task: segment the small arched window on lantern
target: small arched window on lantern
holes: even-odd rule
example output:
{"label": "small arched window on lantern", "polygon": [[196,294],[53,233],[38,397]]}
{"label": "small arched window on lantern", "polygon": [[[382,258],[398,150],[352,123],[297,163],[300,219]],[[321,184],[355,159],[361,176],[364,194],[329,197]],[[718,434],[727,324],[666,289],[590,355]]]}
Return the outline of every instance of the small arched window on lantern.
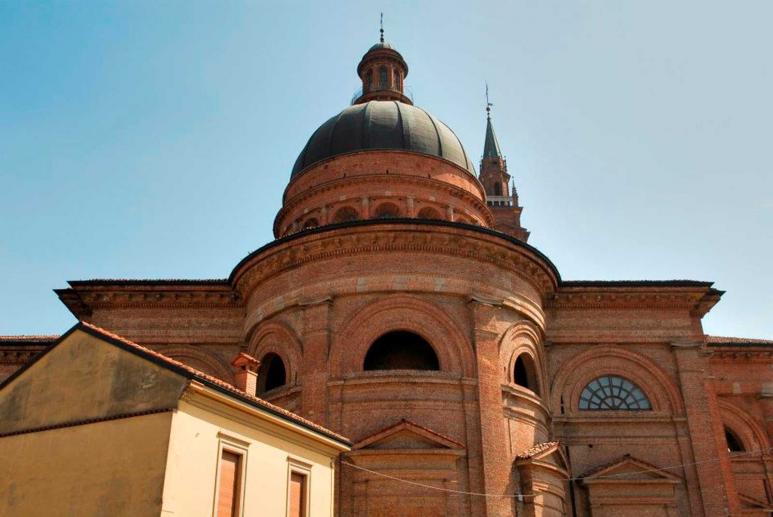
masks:
{"label": "small arched window on lantern", "polygon": [[536,366],[534,361],[531,356],[525,353],[521,353],[516,360],[513,369],[513,379],[514,383],[530,390],[539,396],[538,380]]}
{"label": "small arched window on lantern", "polygon": [[373,71],[372,69],[368,69],[366,73],[365,86],[365,93],[366,93],[372,90],[373,84]]}
{"label": "small arched window on lantern", "polygon": [[379,204],[374,211],[375,218],[381,219],[390,218],[398,218],[400,215],[400,210],[398,206],[394,204],[389,202]]}
{"label": "small arched window on lantern", "polygon": [[391,331],[376,339],[367,352],[364,362],[363,369],[367,371],[374,370],[439,370],[439,360],[432,346],[422,337],[412,332],[406,331]]}
{"label": "small arched window on lantern", "polygon": [[724,429],[728,452],[733,453],[745,452],[745,448],[742,442],[736,434],[732,430],[726,427]]}
{"label": "small arched window on lantern", "polygon": [[399,71],[395,68],[393,75],[393,89],[399,90],[400,88],[400,76]]}
{"label": "small arched window on lantern", "polygon": [[590,382],[583,390],[580,396],[579,405],[579,410],[609,410],[628,411],[651,410],[652,406],[648,398],[639,387],[627,379],[613,375],[599,377]]}
{"label": "small arched window on lantern", "polygon": [[271,390],[284,386],[287,382],[286,368],[280,356],[274,353],[267,353],[261,360],[258,372],[257,385],[257,393],[262,394]]}
{"label": "small arched window on lantern", "polygon": [[379,68],[379,87],[382,89],[387,89],[389,86],[388,82],[389,80],[388,72],[386,67],[383,66]]}
{"label": "small arched window on lantern", "polygon": [[355,208],[348,206],[340,208],[334,213],[333,220],[334,223],[340,223],[352,221],[359,219],[359,214]]}
{"label": "small arched window on lantern", "polygon": [[418,212],[417,217],[420,219],[427,219],[438,220],[443,219],[439,211],[432,207],[424,207]]}

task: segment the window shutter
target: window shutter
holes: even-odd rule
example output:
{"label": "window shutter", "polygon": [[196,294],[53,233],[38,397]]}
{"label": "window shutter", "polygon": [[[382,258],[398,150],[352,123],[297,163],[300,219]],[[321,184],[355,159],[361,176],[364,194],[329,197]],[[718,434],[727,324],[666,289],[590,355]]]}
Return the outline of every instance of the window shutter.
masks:
{"label": "window shutter", "polygon": [[220,474],[218,500],[217,513],[217,517],[236,517],[238,514],[238,509],[240,482],[241,460],[241,455],[229,451],[223,450],[220,465]]}
{"label": "window shutter", "polygon": [[291,472],[290,489],[290,506],[289,517],[306,517],[306,476],[296,472]]}

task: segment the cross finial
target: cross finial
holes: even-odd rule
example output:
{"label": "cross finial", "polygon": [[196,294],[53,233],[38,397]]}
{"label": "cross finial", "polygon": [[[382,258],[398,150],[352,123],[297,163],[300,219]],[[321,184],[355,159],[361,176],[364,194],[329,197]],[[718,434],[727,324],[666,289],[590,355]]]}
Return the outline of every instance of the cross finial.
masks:
{"label": "cross finial", "polygon": [[488,84],[486,83],[485,87],[486,107],[487,118],[490,118],[490,114],[491,108],[494,104],[490,102],[489,97],[489,93]]}
{"label": "cross finial", "polygon": [[380,15],[380,42],[382,43],[384,42],[384,38],[383,19],[383,12],[381,12]]}

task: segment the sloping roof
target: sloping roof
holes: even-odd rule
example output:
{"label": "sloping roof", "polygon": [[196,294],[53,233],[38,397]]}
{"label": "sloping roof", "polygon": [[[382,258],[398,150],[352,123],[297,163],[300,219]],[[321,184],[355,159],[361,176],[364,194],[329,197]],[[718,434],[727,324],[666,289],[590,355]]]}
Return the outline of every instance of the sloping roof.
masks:
{"label": "sloping roof", "polygon": [[143,346],[95,325],[81,321],[60,337],[57,342],[44,353],[40,354],[0,384],[0,389],[2,389],[75,331],[81,331],[96,337],[185,377],[192,379],[255,407],[295,423],[310,430],[347,445],[351,445],[351,441],[347,438],[307,419],[257,397],[253,396],[222,380],[207,374],[186,364]]}
{"label": "sloping roof", "polygon": [[560,442],[554,441],[550,441],[536,444],[529,448],[525,450],[516,456],[517,459],[526,459],[531,458],[540,454],[541,453],[551,449],[558,446]]}
{"label": "sloping roof", "polygon": [[27,346],[34,345],[49,345],[55,343],[60,336],[58,335],[8,335],[4,336],[0,336],[0,346],[27,345]]}
{"label": "sloping roof", "polygon": [[773,346],[773,340],[760,339],[735,337],[715,336],[706,335],[706,343],[710,345],[721,346],[756,345]]}

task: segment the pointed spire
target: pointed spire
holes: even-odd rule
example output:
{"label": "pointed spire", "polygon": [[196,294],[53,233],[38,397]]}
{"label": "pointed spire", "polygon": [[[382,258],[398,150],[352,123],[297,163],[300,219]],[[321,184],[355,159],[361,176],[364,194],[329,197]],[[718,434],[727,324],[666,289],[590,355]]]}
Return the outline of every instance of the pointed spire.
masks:
{"label": "pointed spire", "polygon": [[380,42],[382,43],[384,42],[384,38],[383,19],[383,12],[381,12],[380,15]]}
{"label": "pointed spire", "polygon": [[487,122],[483,158],[497,158],[502,159],[503,157],[495,134],[492,126],[490,113],[493,103],[490,102],[488,85],[487,82],[485,88],[486,106]]}
{"label": "pointed spire", "polygon": [[492,124],[490,116],[487,116],[487,123],[484,147],[483,158],[496,158],[503,159],[503,157]]}

